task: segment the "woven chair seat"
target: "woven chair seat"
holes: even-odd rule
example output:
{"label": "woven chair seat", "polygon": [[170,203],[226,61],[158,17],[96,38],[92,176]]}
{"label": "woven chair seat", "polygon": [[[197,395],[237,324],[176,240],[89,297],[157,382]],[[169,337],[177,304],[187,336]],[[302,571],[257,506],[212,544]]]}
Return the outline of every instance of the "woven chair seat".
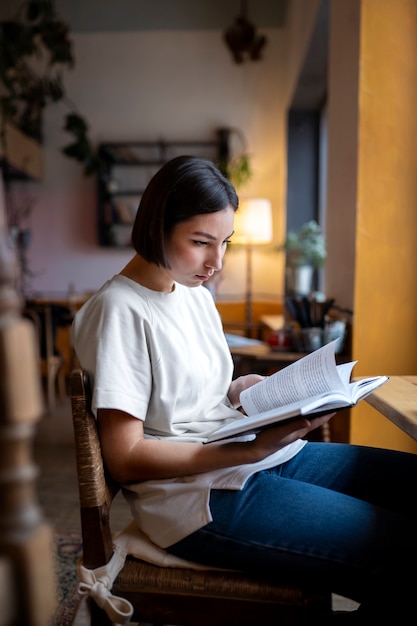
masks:
{"label": "woven chair seat", "polygon": [[[302,625],[328,619],[331,609],[331,592],[313,586],[307,588],[285,580],[285,572],[277,578],[224,570],[202,569],[190,569],[182,567],[162,567],[128,555],[121,570],[113,582],[112,593],[129,601],[133,607],[132,621],[158,625],[165,624],[183,626],[229,626],[235,624],[253,626],[253,624],[289,626]],[[121,487],[107,474],[103,461],[95,418],[91,411],[91,393],[87,373],[80,369],[72,371],[70,384],[73,421],[75,438],[83,547],[83,563],[86,568],[95,569],[108,563],[113,553],[114,544],[110,521],[111,502]],[[92,602],[91,607],[91,625],[111,624],[104,611]]]}

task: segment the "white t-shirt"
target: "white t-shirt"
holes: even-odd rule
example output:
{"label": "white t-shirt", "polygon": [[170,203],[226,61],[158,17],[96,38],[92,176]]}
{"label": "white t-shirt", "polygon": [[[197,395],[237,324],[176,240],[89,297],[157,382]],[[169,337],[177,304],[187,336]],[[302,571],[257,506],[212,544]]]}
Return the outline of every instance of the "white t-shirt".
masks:
{"label": "white t-shirt", "polygon": [[[174,291],[169,293],[152,291],[121,275],[117,275],[107,282],[76,314],[73,326],[73,344],[81,364],[89,373],[93,387],[92,410],[96,414],[98,408],[112,408],[124,411],[144,421],[145,437],[187,441],[200,441],[226,421],[241,417],[241,413],[232,408],[227,396],[233,373],[233,363],[223,331],[220,317],[210,293],[205,287],[188,288],[176,283]],[[293,457],[306,442],[299,440],[270,456],[262,462],[173,479],[150,481],[124,486],[124,494],[141,529],[159,546],[167,547],[210,522],[209,497],[211,488],[241,489],[249,476],[260,469],[274,466]]]}

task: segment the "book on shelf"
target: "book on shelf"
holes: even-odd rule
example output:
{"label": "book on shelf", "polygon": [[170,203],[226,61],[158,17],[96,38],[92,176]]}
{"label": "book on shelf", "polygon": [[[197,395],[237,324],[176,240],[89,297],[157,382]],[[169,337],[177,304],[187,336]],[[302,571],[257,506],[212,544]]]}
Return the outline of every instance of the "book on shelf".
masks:
{"label": "book on shelf", "polygon": [[387,376],[372,376],[351,383],[352,371],[357,361],[336,364],[335,352],[338,339],[327,344],[286,367],[265,378],[240,394],[240,402],[245,414],[242,418],[234,419],[211,433],[204,443],[208,443],[255,433],[265,428],[280,424],[303,417],[310,419],[347,408],[352,407],[389,380]]}

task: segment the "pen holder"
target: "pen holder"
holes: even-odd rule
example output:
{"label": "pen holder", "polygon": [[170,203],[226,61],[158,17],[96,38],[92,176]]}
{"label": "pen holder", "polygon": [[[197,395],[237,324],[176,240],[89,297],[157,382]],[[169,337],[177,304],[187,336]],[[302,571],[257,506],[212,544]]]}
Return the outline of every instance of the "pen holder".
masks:
{"label": "pen holder", "polygon": [[346,323],[338,320],[333,322],[329,322],[324,329],[319,327],[299,328],[292,328],[292,332],[293,344],[298,352],[309,353],[338,338],[338,343],[335,352],[338,353],[342,351],[346,329]]}

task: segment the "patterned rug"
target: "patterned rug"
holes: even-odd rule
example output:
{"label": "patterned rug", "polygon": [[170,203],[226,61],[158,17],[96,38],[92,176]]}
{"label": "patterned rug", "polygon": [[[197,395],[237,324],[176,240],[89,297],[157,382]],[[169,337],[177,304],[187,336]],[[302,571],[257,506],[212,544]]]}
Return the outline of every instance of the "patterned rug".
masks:
{"label": "patterned rug", "polygon": [[57,583],[58,587],[57,592],[57,610],[49,626],[71,626],[77,611],[81,598],[77,591],[77,587],[78,581],[76,569],[76,564],[82,552],[82,545],[80,533],[54,533],[55,551],[55,570]]}

